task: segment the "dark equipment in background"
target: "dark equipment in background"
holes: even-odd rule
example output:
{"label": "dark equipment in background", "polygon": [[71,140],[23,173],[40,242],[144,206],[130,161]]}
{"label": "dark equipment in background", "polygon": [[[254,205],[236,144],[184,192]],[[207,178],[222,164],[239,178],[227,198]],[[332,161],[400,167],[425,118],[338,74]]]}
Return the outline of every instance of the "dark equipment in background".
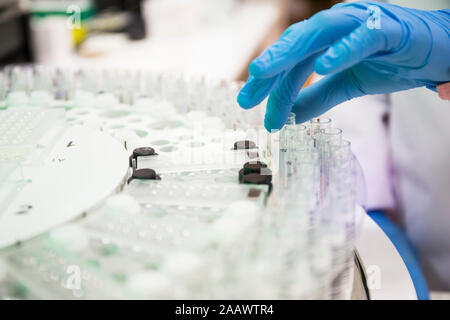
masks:
{"label": "dark equipment in background", "polygon": [[[31,46],[31,42],[29,28],[29,23],[30,19],[29,12],[20,8],[18,0],[0,0],[0,67],[10,64],[17,64],[34,62]],[[97,13],[110,12],[125,12],[130,15],[129,23],[121,31],[127,33],[132,40],[139,40],[145,38],[146,34],[146,30],[141,8],[141,0],[95,0],[95,5]]]}
{"label": "dark equipment in background", "polygon": [[9,64],[18,64],[32,61],[32,57],[30,45],[28,24],[29,20],[27,12],[22,12],[16,0],[0,0],[0,67]]}
{"label": "dark equipment in background", "polygon": [[99,14],[106,12],[127,12],[131,17],[128,24],[124,28],[122,31],[127,33],[132,40],[138,40],[142,39],[146,37],[146,33],[145,22],[142,14],[141,5],[142,0],[95,0],[95,4],[96,10]]}

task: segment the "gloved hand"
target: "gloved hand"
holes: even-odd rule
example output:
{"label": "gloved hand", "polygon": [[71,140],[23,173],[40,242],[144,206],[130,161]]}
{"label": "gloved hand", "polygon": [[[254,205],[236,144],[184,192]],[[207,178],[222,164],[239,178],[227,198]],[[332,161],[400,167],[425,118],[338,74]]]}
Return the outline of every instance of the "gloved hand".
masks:
{"label": "gloved hand", "polygon": [[[450,10],[426,11],[411,9],[383,3],[365,1],[348,4],[338,4],[330,9],[318,13],[309,19],[290,26],[275,44],[269,48],[251,63],[249,67],[250,78],[239,94],[238,102],[242,108],[247,109],[260,104],[270,92],[265,118],[265,126],[267,130],[280,129],[285,123],[290,112],[296,113],[296,123],[304,122],[323,113],[332,107],[347,100],[367,94],[388,93],[423,86],[436,90],[437,85],[450,81]],[[300,91],[301,87],[313,70],[319,74],[328,76]]]}

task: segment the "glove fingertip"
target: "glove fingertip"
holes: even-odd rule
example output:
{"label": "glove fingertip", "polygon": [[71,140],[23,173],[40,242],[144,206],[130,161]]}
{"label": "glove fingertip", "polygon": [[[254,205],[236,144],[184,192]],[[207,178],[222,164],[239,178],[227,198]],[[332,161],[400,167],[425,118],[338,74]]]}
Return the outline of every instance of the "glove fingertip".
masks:
{"label": "glove fingertip", "polygon": [[248,71],[251,76],[258,77],[256,76],[260,73],[260,69],[258,63],[259,62],[254,61],[252,61],[249,66]]}
{"label": "glove fingertip", "polygon": [[264,121],[264,125],[267,131],[269,132],[278,131],[283,126],[278,119],[273,119],[275,118],[271,116],[266,113]]}
{"label": "glove fingertip", "polygon": [[326,75],[332,72],[333,68],[331,64],[325,60],[328,58],[324,57],[319,57],[315,62],[313,67],[315,72],[320,75]]}
{"label": "glove fingertip", "polygon": [[249,109],[253,107],[255,105],[253,100],[252,99],[246,92],[241,90],[242,91],[238,94],[237,101],[240,107],[244,109]]}
{"label": "glove fingertip", "polygon": [[272,132],[273,129],[271,124],[270,123],[270,122],[267,117],[264,120],[264,126],[265,128],[269,133]]}

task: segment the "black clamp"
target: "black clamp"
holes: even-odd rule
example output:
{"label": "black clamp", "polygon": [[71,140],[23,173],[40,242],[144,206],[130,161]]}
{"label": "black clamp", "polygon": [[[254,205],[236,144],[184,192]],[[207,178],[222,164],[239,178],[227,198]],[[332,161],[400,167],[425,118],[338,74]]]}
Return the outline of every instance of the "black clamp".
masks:
{"label": "black clamp", "polygon": [[[129,159],[129,166],[135,169],[136,167],[137,169],[137,158],[143,156],[151,156],[158,155],[152,147],[141,147],[133,150],[133,152],[130,156]],[[135,163],[135,166],[133,166],[133,159]]]}

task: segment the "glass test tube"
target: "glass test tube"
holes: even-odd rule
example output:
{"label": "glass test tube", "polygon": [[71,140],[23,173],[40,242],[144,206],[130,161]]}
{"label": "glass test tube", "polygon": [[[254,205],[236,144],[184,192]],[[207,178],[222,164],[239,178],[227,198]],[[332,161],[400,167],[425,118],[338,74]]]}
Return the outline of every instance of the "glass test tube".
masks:
{"label": "glass test tube", "polygon": [[295,114],[291,112],[283,128],[281,128],[280,133],[280,150],[284,152],[286,152],[291,146],[292,148],[292,143],[295,130]]}
{"label": "glass test tube", "polygon": [[0,71],[0,108],[4,107],[7,93],[7,79],[6,75],[4,71]]}
{"label": "glass test tube", "polygon": [[53,91],[52,74],[50,69],[42,66],[35,66],[32,70],[32,88],[30,94],[30,104],[34,106],[49,106],[53,98]]}
{"label": "glass test tube", "polygon": [[320,133],[320,130],[326,128],[331,127],[332,121],[330,118],[324,117],[320,117],[322,118],[315,118],[310,120],[309,125],[309,135],[313,137]]}
{"label": "glass test tube", "polygon": [[110,70],[106,69],[102,71],[101,82],[101,88],[99,93],[96,98],[96,103],[99,107],[104,108],[111,108],[116,107],[119,103],[120,94],[116,94],[121,91],[119,86],[120,76],[116,70]]}
{"label": "glass test tube", "polygon": [[71,83],[72,75],[70,70],[61,68],[57,68],[55,71],[54,76],[54,96],[56,100],[65,101],[66,101],[70,98],[72,89],[71,87]]}
{"label": "glass test tube", "polygon": [[94,106],[95,102],[95,95],[98,91],[98,79],[97,75],[94,71],[90,71],[85,69],[82,69],[75,72],[73,76],[73,87],[74,91],[72,99],[74,107],[82,107],[89,108]]}
{"label": "glass test tube", "polygon": [[7,99],[7,106],[27,106],[29,98],[28,95],[28,81],[29,79],[27,69],[15,66],[11,69],[9,77],[10,81],[9,82],[9,91]]}

